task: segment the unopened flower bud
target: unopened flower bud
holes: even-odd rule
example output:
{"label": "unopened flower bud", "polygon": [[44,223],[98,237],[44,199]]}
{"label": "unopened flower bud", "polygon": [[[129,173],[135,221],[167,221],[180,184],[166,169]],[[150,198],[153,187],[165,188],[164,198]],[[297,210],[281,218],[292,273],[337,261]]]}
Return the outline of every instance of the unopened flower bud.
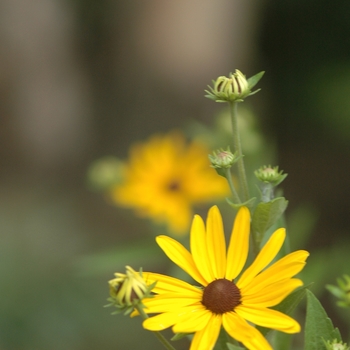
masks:
{"label": "unopened flower bud", "polygon": [[205,90],[207,93],[206,97],[211,99],[217,102],[242,102],[244,98],[257,93],[260,89],[253,92],[251,91],[252,87],[256,85],[261,78],[265,72],[261,72],[252,77],[248,79],[238,70],[236,69],[235,73],[230,73],[229,77],[221,76],[214,81],[213,82],[214,87],[208,86],[210,91]]}
{"label": "unopened flower bud", "polygon": [[337,305],[344,308],[350,308],[350,276],[346,275],[344,275],[344,281],[340,278],[337,279],[338,286],[330,285],[326,285],[326,287],[334,296],[338,298]]}
{"label": "unopened flower bud", "polygon": [[115,273],[115,278],[109,281],[110,296],[112,297],[107,300],[111,301],[111,305],[117,306],[118,312],[125,312],[125,314],[132,312],[137,304],[142,304],[142,299],[146,297],[151,297],[150,291],[155,285],[148,286],[142,276],[142,271],[138,272],[134,271],[130,266],[126,266],[126,273]]}
{"label": "unopened flower bud", "polygon": [[238,158],[235,152],[235,154],[232,153],[229,148],[226,150],[221,149],[213,152],[213,155],[209,155],[210,162],[212,167],[218,169],[227,168],[231,168],[232,165],[236,162],[237,162]]}
{"label": "unopened flower bud", "polygon": [[260,168],[254,172],[257,179],[264,183],[267,183],[273,185],[271,186],[276,186],[282,182],[287,176],[289,174],[283,174],[283,171],[278,171],[278,166],[273,167],[269,166],[264,166]]}
{"label": "unopened flower bud", "polygon": [[350,347],[346,345],[348,344],[341,342],[343,341],[339,341],[336,339],[334,339],[331,343],[328,339],[327,343],[325,340],[324,342],[327,350],[350,350]]}

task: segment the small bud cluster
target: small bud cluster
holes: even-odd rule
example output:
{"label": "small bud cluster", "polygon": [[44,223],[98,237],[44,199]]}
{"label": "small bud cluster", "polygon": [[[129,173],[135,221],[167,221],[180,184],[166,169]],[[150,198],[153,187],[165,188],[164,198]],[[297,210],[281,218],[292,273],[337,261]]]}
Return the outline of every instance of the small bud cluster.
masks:
{"label": "small bud cluster", "polygon": [[344,281],[340,278],[337,279],[338,286],[331,285],[327,285],[326,287],[334,296],[338,298],[337,305],[344,308],[350,308],[350,276],[346,275],[344,275]]}
{"label": "small bud cluster", "polygon": [[114,305],[118,309],[117,313],[123,312],[126,314],[131,313],[137,305],[142,305],[142,298],[149,297],[153,296],[150,293],[155,284],[148,286],[142,276],[142,271],[138,272],[134,271],[130,266],[126,266],[126,273],[115,273],[115,278],[109,281],[110,293],[111,298],[107,299],[112,303],[109,305]]}

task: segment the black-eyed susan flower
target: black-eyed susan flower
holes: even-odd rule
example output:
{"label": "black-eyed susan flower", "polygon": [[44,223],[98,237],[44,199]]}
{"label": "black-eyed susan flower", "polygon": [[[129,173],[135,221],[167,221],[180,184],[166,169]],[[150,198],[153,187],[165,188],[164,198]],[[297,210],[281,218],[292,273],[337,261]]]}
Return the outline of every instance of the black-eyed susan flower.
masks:
{"label": "black-eyed susan flower", "polygon": [[124,182],[113,189],[111,195],[117,205],[135,209],[138,216],[152,218],[156,223],[167,224],[171,231],[179,234],[188,232],[193,214],[193,206],[222,199],[229,194],[229,188],[225,180],[216,174],[215,170],[211,168],[208,158],[209,151],[203,144],[196,141],[188,143],[180,133],[169,133],[171,134],[154,136],[144,143],[138,144],[131,148],[129,161],[125,165]]}
{"label": "black-eyed susan flower", "polygon": [[213,349],[222,326],[231,337],[251,350],[272,350],[271,346],[254,325],[258,325],[287,333],[296,333],[300,331],[300,326],[293,318],[270,308],[278,304],[295,289],[303,284],[301,280],[293,277],[302,270],[309,253],[303,250],[293,252],[270,265],[280,249],[285,239],[285,229],[281,228],[274,232],[251,265],[243,273],[242,271],[247,259],[249,247],[250,213],[246,207],[241,208],[236,217],[227,251],[221,215],[217,207],[213,206],[209,211],[206,227],[201,217],[196,214],[192,224],[190,242],[191,253],[174,239],[166,236],[157,236],[157,242],[168,257],[192,277],[201,287],[196,286],[175,278],[155,273],[144,273],[145,280],[150,284],[156,282],[156,287],[152,290],[156,294],[154,299],[144,299],[145,311],[150,314],[159,314],[144,320],[143,327],[152,331],[158,331],[171,327],[175,333],[194,333],[190,349],[194,350]]}

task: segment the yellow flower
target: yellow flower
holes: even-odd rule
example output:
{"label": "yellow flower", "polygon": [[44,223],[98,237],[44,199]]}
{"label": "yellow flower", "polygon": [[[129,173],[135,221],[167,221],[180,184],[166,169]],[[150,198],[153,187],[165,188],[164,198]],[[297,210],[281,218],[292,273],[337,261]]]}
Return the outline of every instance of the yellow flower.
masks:
{"label": "yellow flower", "polygon": [[209,350],[214,348],[222,325],[231,337],[242,343],[250,350],[272,350],[271,346],[253,324],[288,333],[296,333],[300,331],[300,326],[294,319],[280,312],[269,308],[278,304],[295,289],[303,284],[301,280],[292,277],[302,270],[309,253],[303,250],[293,252],[268,266],[277,255],[285,239],[285,229],[281,228],[276,230],[251,265],[241,274],[247,259],[249,247],[250,214],[246,206],[240,209],[235,220],[227,253],[221,215],[217,207],[213,206],[209,211],[206,227],[200,216],[196,215],[192,224],[190,241],[191,253],[177,241],[167,236],[157,236],[157,242],[168,257],[202,286],[202,289],[172,277],[154,273],[143,273],[147,283],[157,282],[153,291],[157,295],[152,299],[144,299],[145,312],[159,314],[143,321],[144,328],[153,331],[158,331],[171,327],[175,333],[195,333],[189,350]]}
{"label": "yellow flower", "polygon": [[188,230],[193,216],[193,205],[200,204],[224,198],[229,194],[229,188],[225,179],[217,175],[214,169],[210,167],[207,148],[201,143],[194,141],[187,145],[185,140],[179,133],[170,133],[172,134],[152,136],[146,143],[136,145],[131,149],[129,161],[125,168],[125,182],[112,190],[112,198],[118,205],[135,209],[139,216],[148,217],[159,223],[166,223],[172,231],[179,234],[184,233]]}

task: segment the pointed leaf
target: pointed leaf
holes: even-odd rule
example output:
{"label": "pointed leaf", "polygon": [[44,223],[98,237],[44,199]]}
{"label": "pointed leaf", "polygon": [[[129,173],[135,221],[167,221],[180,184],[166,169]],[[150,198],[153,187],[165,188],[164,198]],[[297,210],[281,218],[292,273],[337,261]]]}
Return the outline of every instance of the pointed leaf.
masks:
{"label": "pointed leaf", "polygon": [[307,290],[307,308],[306,312],[305,335],[305,343],[304,350],[322,350],[326,349],[324,341],[326,341],[336,339],[337,341],[341,341],[341,336],[339,330],[333,326],[331,319],[327,315],[322,305],[310,290]]}
{"label": "pointed leaf", "polygon": [[291,350],[292,334],[288,334],[283,332],[275,331],[274,332],[272,341],[273,349],[284,350]]}
{"label": "pointed leaf", "polygon": [[215,345],[214,350],[227,350],[227,346],[228,342],[231,338],[230,337],[227,333],[223,327],[222,326],[219,335],[219,336]]}
{"label": "pointed leaf", "polygon": [[259,81],[263,76],[265,72],[266,71],[262,71],[253,76],[247,79],[248,85],[250,89],[254,87]]}
{"label": "pointed leaf", "polygon": [[279,219],[284,212],[288,205],[288,201],[283,197],[279,197],[267,202],[262,202],[258,204],[254,212],[252,219],[252,228],[254,232],[258,233],[261,238],[267,230]]}
{"label": "pointed leaf", "polygon": [[243,350],[246,349],[239,346],[228,343],[227,344],[227,348],[230,350]]}

